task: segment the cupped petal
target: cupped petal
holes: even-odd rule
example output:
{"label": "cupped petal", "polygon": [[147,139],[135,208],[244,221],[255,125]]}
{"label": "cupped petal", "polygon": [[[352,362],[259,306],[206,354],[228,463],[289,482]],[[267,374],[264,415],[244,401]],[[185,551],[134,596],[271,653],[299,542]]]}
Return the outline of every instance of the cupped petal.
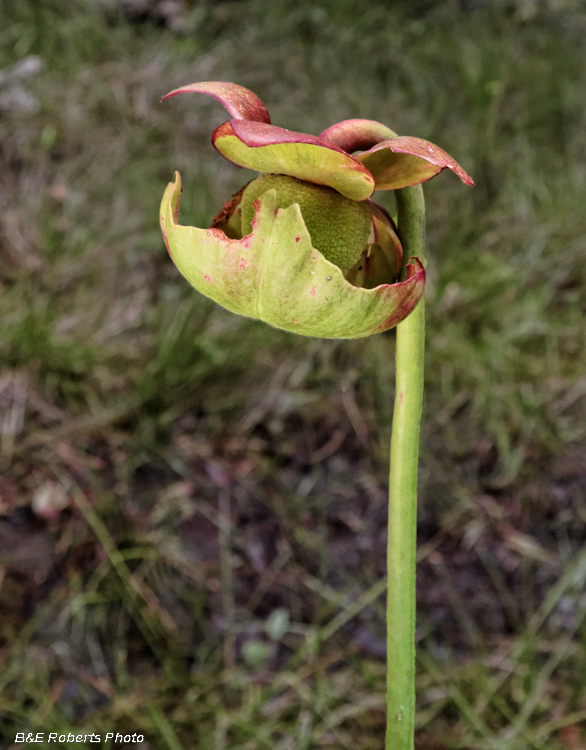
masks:
{"label": "cupped petal", "polygon": [[277,209],[275,190],[270,190],[257,200],[253,233],[239,240],[231,240],[219,229],[199,229],[177,224],[181,186],[180,175],[176,173],[174,182],[168,185],[161,206],[161,226],[168,250],[177,268],[198,291],[235,313],[262,320],[278,328],[308,336],[349,339],[367,336],[394,327],[412,311],[424,293],[425,271],[417,259],[408,265],[406,281],[394,284],[384,284],[370,290],[359,288],[345,280],[339,268],[328,261],[313,247],[297,203],[285,209]]}
{"label": "cupped petal", "polygon": [[165,95],[161,101],[173,96],[184,93],[200,93],[210,96],[220,102],[232,117],[237,120],[260,122],[270,124],[271,120],[267,109],[258,96],[248,89],[239,85],[227,82],[213,82],[197,82],[176,89]]}
{"label": "cupped petal", "polygon": [[368,205],[372,214],[373,226],[373,241],[385,247],[385,251],[389,256],[389,262],[396,267],[398,274],[402,266],[403,252],[401,243],[397,233],[397,228],[393,219],[387,210],[382,206],[369,199]]}
{"label": "cupped petal", "polygon": [[383,124],[376,121],[364,119],[350,119],[338,123],[323,131],[318,137],[349,153],[353,153],[357,151],[364,151],[371,148],[381,142],[396,137],[396,133]]}
{"label": "cupped petal", "polygon": [[397,189],[418,184],[427,181],[446,168],[452,169],[465,184],[474,185],[473,180],[451,156],[434,144],[419,138],[407,136],[399,136],[381,142],[355,157],[359,161],[371,172],[375,179],[377,190]]}
{"label": "cupped petal", "polygon": [[267,124],[233,119],[217,128],[212,137],[212,143],[223,156],[237,165],[261,172],[288,175],[306,181],[331,187],[352,200],[361,201],[371,197],[375,186],[374,179],[367,168],[343,150],[315,136],[288,130]]}
{"label": "cupped petal", "polygon": [[367,289],[372,289],[383,284],[394,283],[398,277],[401,269],[403,252],[401,244],[396,232],[393,220],[383,207],[369,200],[365,202],[371,213],[372,231],[359,259],[344,275],[347,281],[355,286]]}

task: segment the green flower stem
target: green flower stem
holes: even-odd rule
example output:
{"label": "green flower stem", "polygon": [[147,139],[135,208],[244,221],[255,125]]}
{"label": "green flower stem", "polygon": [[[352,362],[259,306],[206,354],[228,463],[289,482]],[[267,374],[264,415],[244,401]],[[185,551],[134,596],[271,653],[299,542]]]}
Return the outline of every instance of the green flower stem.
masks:
{"label": "green flower stem", "polygon": [[[397,327],[396,350],[396,391],[392,430],[389,491],[387,617],[387,713],[386,750],[414,750],[415,692],[415,618],[417,482],[420,425],[422,410],[424,363],[425,314],[424,302],[422,298],[414,311]],[[425,216],[423,191],[420,185],[395,191],[398,213],[398,229],[404,252],[404,264],[415,255],[423,262]]]}

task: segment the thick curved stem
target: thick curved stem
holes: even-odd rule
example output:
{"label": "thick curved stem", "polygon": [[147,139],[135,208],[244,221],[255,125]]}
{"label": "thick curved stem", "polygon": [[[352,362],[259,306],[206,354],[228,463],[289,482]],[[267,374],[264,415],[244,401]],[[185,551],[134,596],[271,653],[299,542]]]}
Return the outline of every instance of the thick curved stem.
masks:
{"label": "thick curved stem", "polygon": [[[396,351],[396,390],[392,432],[389,488],[387,622],[387,715],[386,750],[414,750],[415,692],[415,615],[417,487],[420,424],[422,409],[424,365],[425,311],[423,298],[414,310],[397,328]],[[411,257],[417,256],[423,263],[424,237],[424,200],[421,185],[396,191],[398,214],[398,229],[404,252],[404,264]]]}

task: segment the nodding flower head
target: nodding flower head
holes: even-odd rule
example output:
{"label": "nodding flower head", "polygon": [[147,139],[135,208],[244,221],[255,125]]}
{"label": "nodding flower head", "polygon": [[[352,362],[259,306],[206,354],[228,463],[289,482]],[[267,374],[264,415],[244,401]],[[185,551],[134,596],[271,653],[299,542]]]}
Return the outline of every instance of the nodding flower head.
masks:
{"label": "nodding flower head", "polygon": [[160,221],[167,248],[178,269],[196,289],[234,313],[256,318],[288,331],[323,338],[359,338],[392,328],[408,316],[424,293],[425,271],[416,257],[403,267],[403,253],[394,222],[386,210],[369,199],[375,190],[392,190],[422,183],[449,167],[469,186],[474,182],[453,158],[430,142],[414,137],[402,137],[378,122],[360,119],[346,120],[327,129],[318,137],[274,126],[262,101],[250,90],[232,83],[202,82],[175,89],[164,98],[187,92],[205,94],[219,101],[233,118],[218,127],[211,136],[214,147],[230,162],[262,173],[226,202],[207,230],[178,224],[181,179],[178,173],[168,186],[161,205]]}

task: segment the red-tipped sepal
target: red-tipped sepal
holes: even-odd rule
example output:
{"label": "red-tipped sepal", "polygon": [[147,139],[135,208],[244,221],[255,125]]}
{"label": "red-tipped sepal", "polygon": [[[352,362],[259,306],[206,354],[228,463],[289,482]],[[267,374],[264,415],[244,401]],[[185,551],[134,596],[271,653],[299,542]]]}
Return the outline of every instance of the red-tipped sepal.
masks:
{"label": "red-tipped sepal", "polygon": [[397,189],[422,183],[430,179],[446,168],[451,169],[466,185],[474,185],[473,180],[455,160],[441,148],[430,142],[419,138],[407,136],[401,136],[383,141],[355,157],[359,161],[368,169],[375,179],[377,190],[386,190]]}
{"label": "red-tipped sepal", "polygon": [[234,119],[258,122],[270,124],[271,120],[267,109],[262,101],[251,91],[239,85],[227,82],[197,82],[175,89],[163,97],[162,101],[173,96],[184,93],[201,93],[212,97],[222,104],[227,111]]}
{"label": "red-tipped sepal", "polygon": [[395,132],[386,126],[376,121],[364,119],[350,119],[338,123],[323,131],[319,137],[324,140],[351,154],[357,151],[364,151],[371,148],[381,142],[398,136]]}

